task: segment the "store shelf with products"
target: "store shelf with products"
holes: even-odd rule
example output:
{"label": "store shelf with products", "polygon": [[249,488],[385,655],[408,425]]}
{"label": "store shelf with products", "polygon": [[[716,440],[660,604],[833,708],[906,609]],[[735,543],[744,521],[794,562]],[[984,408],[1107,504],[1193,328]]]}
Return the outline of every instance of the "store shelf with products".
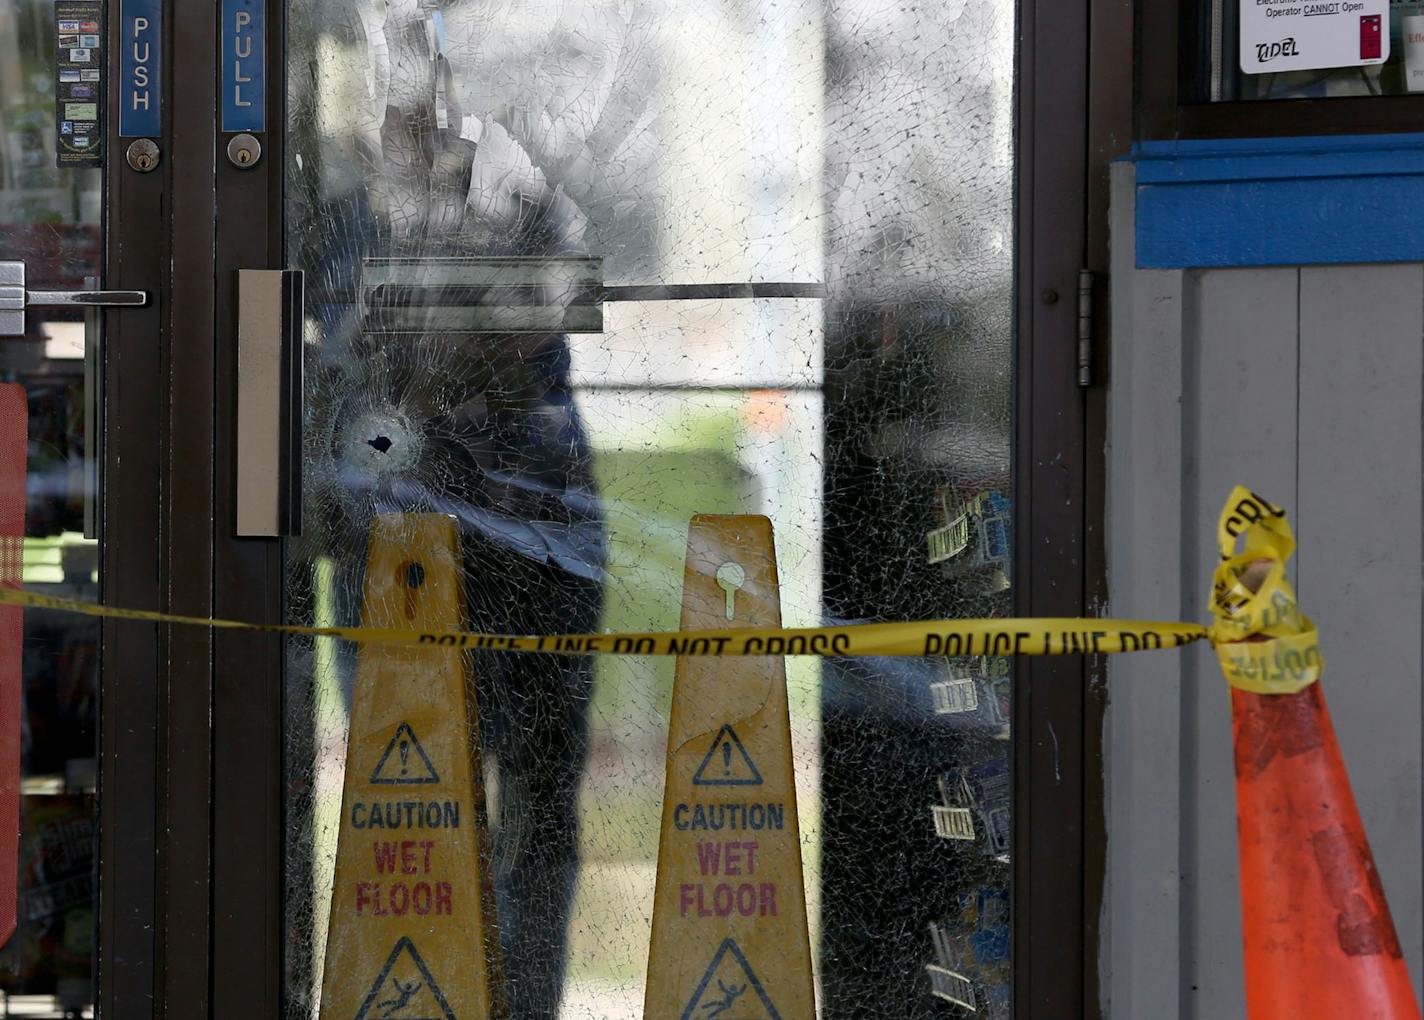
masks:
{"label": "store shelf with products", "polygon": [[982,571],[992,574],[990,583],[997,589],[1007,588],[1010,550],[1010,502],[997,487],[975,486],[944,486],[934,491],[934,510],[940,524],[927,533],[926,539],[927,563],[940,565],[946,577],[959,577]]}
{"label": "store shelf with products", "polygon": [[[825,605],[829,619],[886,620],[1006,617],[1013,615],[1011,322],[1008,285],[998,290],[990,273],[949,285],[904,283],[898,291],[828,304],[826,364],[826,472]],[[988,829],[968,796],[947,800],[940,787],[959,788],[962,771],[1008,755],[1012,675],[1008,658],[927,658],[913,660],[832,660],[823,667],[824,951],[827,957],[826,1012],[831,1019],[940,1020],[982,1015],[961,1004],[996,983],[981,967],[945,964],[925,937],[930,924],[942,926],[984,887],[1008,892],[1009,797],[990,821],[1005,837],[993,854]],[[894,834],[893,839],[866,839],[868,830]],[[1003,971],[1011,971],[1005,938]]]}
{"label": "store shelf with products", "polygon": [[[947,765],[934,777],[937,797],[928,810],[934,831],[944,848],[944,880],[951,893],[951,910],[928,925],[933,958],[923,966],[933,998],[948,1004],[953,1017],[1008,1017],[1011,1011],[1009,908],[1012,783],[1007,747],[1011,735],[1012,661],[1004,657],[952,657],[935,661],[936,677],[927,684],[933,709],[944,730],[943,757]],[[925,561],[953,586],[961,616],[969,607],[987,617],[1010,612],[1011,507],[1006,478],[937,485],[931,499],[933,519],[925,539]]]}
{"label": "store shelf with products", "polygon": [[954,912],[944,919],[928,925],[936,959],[925,967],[934,996],[953,1005],[958,1015],[1005,1020],[1011,1015],[1011,953],[1009,893],[1000,885],[983,885],[957,894]]}
{"label": "store shelf with products", "polygon": [[930,806],[936,832],[941,838],[974,843],[988,857],[1001,864],[1008,864],[1010,857],[1010,811],[1011,787],[1007,756],[998,755],[968,767],[959,767],[938,777],[941,802]]}
{"label": "store shelf with products", "polygon": [[981,728],[996,739],[1007,741],[1011,734],[1009,722],[1011,685],[1009,659],[1001,657],[973,657],[934,660],[940,678],[930,682],[929,689],[936,715],[951,717],[962,726]]}
{"label": "store shelf with products", "polygon": [[946,885],[952,890],[952,911],[945,920],[930,925],[934,959],[924,966],[934,997],[956,1005],[966,1015],[1008,1016],[994,1011],[1001,997],[1007,1011],[1009,867],[1011,860],[1011,777],[1005,744],[975,740],[957,732],[958,741],[951,751],[961,762],[936,777],[939,800],[929,807],[935,833],[948,850],[945,872]]}

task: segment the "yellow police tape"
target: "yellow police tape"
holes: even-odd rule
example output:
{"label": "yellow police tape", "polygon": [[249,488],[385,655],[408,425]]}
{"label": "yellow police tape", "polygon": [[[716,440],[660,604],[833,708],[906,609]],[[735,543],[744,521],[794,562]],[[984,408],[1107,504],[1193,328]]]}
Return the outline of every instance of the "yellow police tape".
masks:
{"label": "yellow police tape", "polygon": [[[1286,565],[1296,546],[1285,511],[1239,485],[1228,498],[1218,522],[1218,540],[1221,562],[1215,572],[1211,604],[1215,621],[1210,634],[1228,682],[1239,689],[1265,694],[1297,693],[1319,679],[1323,666],[1315,624],[1301,611],[1285,574]],[[1238,554],[1238,541],[1245,547]]]}
{"label": "yellow police tape", "polygon": [[1221,563],[1215,573],[1212,602],[1215,624],[1082,618],[1000,618],[871,623],[805,628],[754,628],[676,632],[637,632],[527,636],[465,632],[262,624],[115,607],[0,587],[0,604],[49,609],[100,617],[300,636],[332,637],[360,644],[421,645],[528,653],[663,656],[973,656],[1110,654],[1179,647],[1206,639],[1216,647],[1226,679],[1235,687],[1262,694],[1296,693],[1318,680],[1323,666],[1315,626],[1298,607],[1284,568],[1296,545],[1284,511],[1239,485],[1229,497],[1218,524]]}

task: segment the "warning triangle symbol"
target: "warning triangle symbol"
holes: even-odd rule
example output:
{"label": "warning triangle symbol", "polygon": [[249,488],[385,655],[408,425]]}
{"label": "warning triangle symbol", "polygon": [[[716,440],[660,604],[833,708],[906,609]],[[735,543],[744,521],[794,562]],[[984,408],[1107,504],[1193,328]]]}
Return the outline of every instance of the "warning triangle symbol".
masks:
{"label": "warning triangle symbol", "polygon": [[398,726],[370,777],[370,783],[394,785],[439,783],[440,779],[430,759],[408,723],[403,721]]}
{"label": "warning triangle symbol", "polygon": [[410,938],[402,936],[396,943],[357,1012],[354,1020],[456,1020],[455,1015]]}
{"label": "warning triangle symbol", "polygon": [[779,1015],[755,973],[735,941],[727,937],[721,944],[681,1016],[681,1020],[781,1020]]}
{"label": "warning triangle symbol", "polygon": [[724,724],[693,778],[694,785],[715,786],[740,786],[761,785],[764,780],[730,724]]}

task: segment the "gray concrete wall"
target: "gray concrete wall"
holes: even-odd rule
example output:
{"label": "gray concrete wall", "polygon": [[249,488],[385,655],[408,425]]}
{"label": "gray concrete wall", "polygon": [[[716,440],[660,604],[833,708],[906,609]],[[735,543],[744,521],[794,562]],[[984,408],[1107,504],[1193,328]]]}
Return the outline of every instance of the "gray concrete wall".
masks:
{"label": "gray concrete wall", "polygon": [[[1294,575],[1301,604],[1319,625],[1326,662],[1325,693],[1417,990],[1424,947],[1424,828],[1421,824],[1421,569],[1424,528],[1424,265],[1142,271],[1134,268],[1132,166],[1116,166],[1113,190],[1112,340],[1108,464],[1109,613],[1114,616],[1206,621],[1217,514],[1232,485],[1242,483],[1288,509],[1299,539]],[[1111,658],[1107,741],[1109,868],[1102,958],[1106,1015],[1123,1020],[1236,1020],[1245,1016],[1228,690],[1209,647]]]}

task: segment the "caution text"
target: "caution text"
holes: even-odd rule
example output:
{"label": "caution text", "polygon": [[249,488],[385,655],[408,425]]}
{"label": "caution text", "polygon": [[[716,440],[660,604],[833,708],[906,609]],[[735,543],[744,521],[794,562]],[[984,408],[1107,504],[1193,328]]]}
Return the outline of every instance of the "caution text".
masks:
{"label": "caution text", "polygon": [[679,803],[674,807],[673,818],[675,827],[682,831],[721,830],[780,830],[784,828],[785,811],[782,803],[737,803],[724,804]]}
{"label": "caution text", "polygon": [[395,802],[358,802],[352,805],[350,813],[350,824],[357,829],[371,829],[380,828],[391,829],[460,828],[460,802],[447,800],[424,802],[411,801]]}

